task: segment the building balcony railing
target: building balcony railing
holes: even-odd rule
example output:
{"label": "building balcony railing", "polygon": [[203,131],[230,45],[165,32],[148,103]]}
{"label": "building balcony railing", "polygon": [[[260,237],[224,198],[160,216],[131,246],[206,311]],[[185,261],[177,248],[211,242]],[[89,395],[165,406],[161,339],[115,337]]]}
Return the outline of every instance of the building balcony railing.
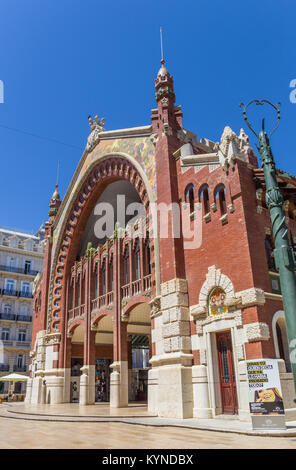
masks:
{"label": "building balcony railing", "polygon": [[5,372],[9,371],[10,367],[9,364],[0,364],[0,372]]}
{"label": "building balcony railing", "polygon": [[107,308],[113,305],[113,291],[111,291],[107,293],[96,298],[97,299],[92,300],[92,311],[97,310],[104,309],[102,308]]}
{"label": "building balcony railing", "polygon": [[32,316],[26,315],[21,315],[23,314],[18,315],[10,313],[7,313],[3,312],[5,313],[0,313],[0,320],[13,321],[30,322],[28,323],[32,322]]}
{"label": "building balcony railing", "polygon": [[17,315],[16,321],[27,322],[32,322],[32,317],[27,315]]}
{"label": "building balcony railing", "polygon": [[43,253],[44,250],[43,245],[33,245],[33,247],[29,249],[29,248],[24,245],[24,244],[20,242],[15,246],[12,245],[9,240],[2,240],[2,244],[0,241],[0,246],[9,247],[13,249],[18,249],[23,250],[29,252],[36,252]]}
{"label": "building balcony railing", "polygon": [[81,305],[76,307],[69,310],[69,319],[79,317],[83,315],[84,315],[85,308],[85,304],[83,304]]}
{"label": "building balcony railing", "polygon": [[123,286],[122,287],[122,299],[127,299],[137,295],[144,294],[150,291],[151,287],[151,275],[146,275],[148,276],[143,277],[143,279],[139,279],[132,282]]}
{"label": "building balcony railing", "polygon": [[23,366],[14,365],[13,367],[13,371],[16,372],[26,372],[27,368],[25,365]]}
{"label": "building balcony railing", "polygon": [[1,338],[0,343],[2,343],[4,347],[17,348],[29,348],[31,345],[31,341],[23,340],[6,339],[2,339]]}
{"label": "building balcony railing", "polygon": [[38,271],[25,268],[20,268],[8,266],[2,265],[0,265],[0,271],[10,272],[19,274],[23,274],[31,276],[36,276],[38,273]]}
{"label": "building balcony railing", "polygon": [[0,313],[0,318],[1,320],[16,321],[16,315],[11,313]]}
{"label": "building balcony railing", "polygon": [[33,297],[32,292],[14,290],[12,289],[0,289],[0,295],[12,296],[17,297],[28,298],[32,299]]}

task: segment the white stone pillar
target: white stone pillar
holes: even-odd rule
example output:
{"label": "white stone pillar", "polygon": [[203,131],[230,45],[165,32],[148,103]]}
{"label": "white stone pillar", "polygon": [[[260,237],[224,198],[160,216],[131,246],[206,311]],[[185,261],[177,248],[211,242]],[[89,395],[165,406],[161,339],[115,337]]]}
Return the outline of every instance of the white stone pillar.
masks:
{"label": "white stone pillar", "polygon": [[239,380],[237,386],[238,405],[239,405],[238,413],[240,421],[251,421],[251,418],[249,404],[249,392],[247,380],[246,367],[246,361],[238,361],[238,372]]}
{"label": "white stone pillar", "polygon": [[120,407],[124,407],[128,406],[128,361],[118,361],[113,363],[109,366],[114,370],[110,375],[110,407],[116,408]]}
{"label": "white stone pillar", "polygon": [[46,403],[54,404],[58,404],[63,403],[63,394],[64,382],[64,378],[61,376],[51,375],[53,376],[47,376],[45,377],[46,381]]}
{"label": "white stone pillar", "polygon": [[80,378],[80,384],[79,403],[82,405],[90,405],[95,403],[95,365],[85,365],[81,368],[82,374]]}
{"label": "white stone pillar", "polygon": [[31,400],[31,404],[36,404],[40,403],[41,395],[42,377],[38,376],[37,376],[33,378],[32,383]]}
{"label": "white stone pillar", "polygon": [[40,403],[42,404],[46,404],[46,383],[44,379],[43,378],[41,388],[41,392]]}
{"label": "white stone pillar", "polygon": [[81,368],[82,374],[80,378],[80,384],[79,403],[81,405],[88,405],[89,397],[89,378],[87,374],[88,370],[87,366],[84,366]]}
{"label": "white stone pillar", "polygon": [[31,402],[32,388],[32,378],[29,378],[27,381],[26,395],[25,398],[24,402],[28,404],[32,403]]}
{"label": "white stone pillar", "polygon": [[94,404],[95,402],[95,365],[89,365],[88,368],[88,381],[89,393],[88,404]]}
{"label": "white stone pillar", "polygon": [[151,365],[158,370],[157,403],[157,414],[162,417],[179,418],[181,419],[193,417],[193,397],[192,374],[192,364],[193,356],[191,352],[190,321],[190,317],[188,305],[188,299],[187,280],[176,278],[161,284],[160,310],[162,313],[162,329],[155,354],[150,361]]}
{"label": "white stone pillar", "polygon": [[158,368],[150,368],[148,372],[148,411],[152,413],[157,413],[158,409]]}
{"label": "white stone pillar", "polygon": [[210,407],[209,392],[209,386],[208,382],[207,367],[204,365],[197,365],[192,367],[193,398],[193,417],[200,418],[208,419],[213,417],[212,410]]}
{"label": "white stone pillar", "polygon": [[70,401],[70,396],[71,378],[71,368],[65,368],[64,381],[64,403],[69,403]]}

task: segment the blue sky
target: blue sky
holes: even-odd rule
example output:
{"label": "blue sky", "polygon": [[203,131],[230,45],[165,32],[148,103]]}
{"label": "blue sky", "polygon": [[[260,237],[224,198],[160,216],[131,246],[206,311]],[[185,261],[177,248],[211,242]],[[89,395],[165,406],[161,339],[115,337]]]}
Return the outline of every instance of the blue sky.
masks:
{"label": "blue sky", "polygon": [[[296,77],[295,19],[296,5],[294,0],[268,1],[176,0],[112,0],[2,0],[0,7],[0,79],[4,84],[4,103],[0,104],[1,207],[0,225],[36,231],[42,222],[47,220],[48,203],[55,186],[57,163],[60,159],[60,192],[63,197],[81,156],[89,133],[88,114],[106,117],[106,130],[150,124],[150,109],[155,108],[154,93],[154,80],[160,65],[159,27],[163,28],[166,65],[175,80],[176,104],[182,104],[184,127],[202,136],[218,142],[226,124],[238,133],[244,124],[238,103],[256,98],[264,98],[282,102],[282,121],[271,142],[278,167],[296,175],[295,153],[296,105],[290,102],[290,81]],[[67,146],[7,129],[12,128],[64,142]]]}

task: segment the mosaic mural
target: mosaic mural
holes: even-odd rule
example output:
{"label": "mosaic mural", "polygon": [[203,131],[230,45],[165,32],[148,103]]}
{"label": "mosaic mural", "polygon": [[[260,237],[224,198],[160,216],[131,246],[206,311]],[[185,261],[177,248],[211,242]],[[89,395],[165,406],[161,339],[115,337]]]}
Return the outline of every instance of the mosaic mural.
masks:
{"label": "mosaic mural", "polygon": [[223,313],[227,313],[227,308],[225,304],[224,305],[226,295],[224,291],[220,288],[218,287],[214,289],[210,295],[209,300],[209,314],[211,315],[215,315]]}
{"label": "mosaic mural", "polygon": [[142,167],[146,175],[153,193],[156,197],[155,159],[155,148],[149,136],[145,137],[135,137],[101,140],[97,146],[87,155],[81,169],[78,177],[72,189],[67,202],[53,236],[53,252],[55,252],[60,230],[64,220],[64,215],[66,212],[73,195],[88,169],[91,164],[106,154],[119,152],[120,153],[125,153],[134,158]]}

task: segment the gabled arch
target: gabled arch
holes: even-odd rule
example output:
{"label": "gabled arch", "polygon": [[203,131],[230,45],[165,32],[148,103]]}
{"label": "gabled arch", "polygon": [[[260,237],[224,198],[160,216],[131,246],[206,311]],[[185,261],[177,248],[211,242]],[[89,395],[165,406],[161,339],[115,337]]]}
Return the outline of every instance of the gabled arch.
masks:
{"label": "gabled arch", "polygon": [[[137,191],[142,202],[147,210],[149,206],[149,201],[148,192],[152,199],[154,199],[147,178],[142,169],[140,174],[136,166],[141,167],[136,161],[131,162],[131,156],[128,159],[120,154],[113,154],[105,156],[91,165],[83,179],[78,186],[71,199],[65,220],[61,229],[52,266],[49,295],[48,314],[48,332],[60,331],[61,313],[64,309],[65,295],[65,282],[73,257],[78,242],[79,232],[86,223],[95,202],[99,196],[110,182],[121,179],[125,179],[131,183]],[[158,267],[160,260],[156,260]],[[156,217],[153,213],[151,217]],[[154,222],[154,227],[158,226]],[[158,278],[156,283],[159,285]]]}
{"label": "gabled arch", "polygon": [[203,306],[207,306],[209,296],[215,287],[220,287],[225,291],[226,297],[233,297],[235,294],[234,287],[230,279],[226,275],[222,274],[221,270],[214,265],[208,268],[208,272],[206,276],[206,280],[203,284],[199,296],[199,304]]}

